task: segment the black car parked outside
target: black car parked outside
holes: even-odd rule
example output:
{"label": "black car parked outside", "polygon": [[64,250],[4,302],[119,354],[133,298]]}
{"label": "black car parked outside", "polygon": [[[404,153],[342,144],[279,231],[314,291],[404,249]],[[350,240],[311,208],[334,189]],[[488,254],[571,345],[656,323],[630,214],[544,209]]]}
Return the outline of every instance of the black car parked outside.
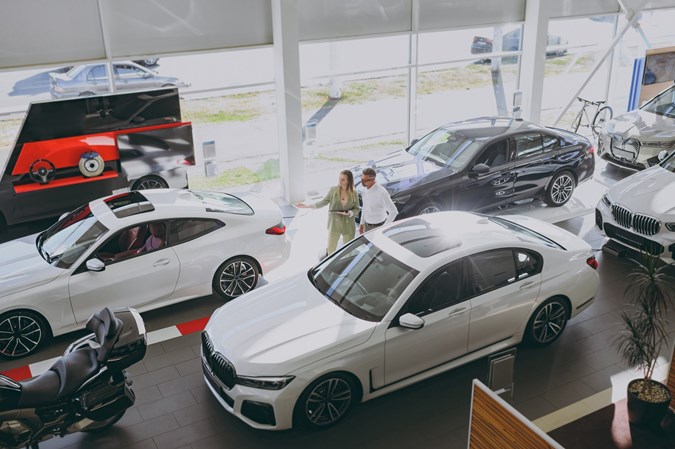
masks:
{"label": "black car parked outside", "polygon": [[365,166],[372,166],[378,173],[377,179],[389,192],[399,211],[398,219],[441,210],[461,210],[480,211],[527,199],[543,199],[548,206],[562,206],[569,200],[578,184],[592,177],[594,170],[594,149],[588,139],[566,130],[544,127],[519,119],[482,117],[445,125],[414,141],[410,147],[393,153],[381,160],[352,168],[357,176]]}

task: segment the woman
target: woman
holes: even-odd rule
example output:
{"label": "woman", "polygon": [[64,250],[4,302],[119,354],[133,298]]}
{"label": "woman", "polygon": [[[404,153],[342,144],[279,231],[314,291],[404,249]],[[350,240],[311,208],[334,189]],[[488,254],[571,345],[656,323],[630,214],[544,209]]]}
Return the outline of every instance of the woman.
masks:
{"label": "woman", "polygon": [[328,235],[327,254],[331,254],[336,250],[338,241],[341,235],[343,240],[343,244],[354,238],[355,234],[355,217],[360,210],[357,192],[354,187],[353,173],[349,170],[344,170],[340,172],[338,185],[331,188],[324,198],[318,202],[311,205],[307,205],[303,203],[297,203],[295,207],[304,208],[312,208],[316,209],[329,205],[328,224]]}

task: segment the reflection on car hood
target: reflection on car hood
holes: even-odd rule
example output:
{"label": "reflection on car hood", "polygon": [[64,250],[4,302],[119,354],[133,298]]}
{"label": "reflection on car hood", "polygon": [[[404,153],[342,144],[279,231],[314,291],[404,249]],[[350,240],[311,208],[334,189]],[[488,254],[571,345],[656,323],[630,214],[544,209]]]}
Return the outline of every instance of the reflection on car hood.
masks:
{"label": "reflection on car hood", "polygon": [[660,218],[668,214],[675,219],[675,174],[657,165],[632,175],[616,184],[608,190],[608,196],[611,201],[620,204],[635,213],[637,212]]}
{"label": "reflection on car hood", "polygon": [[0,245],[0,296],[5,296],[49,282],[59,275],[63,270],[51,266],[38,254],[35,244],[37,234],[8,242]]}
{"label": "reflection on car hood", "polygon": [[[410,187],[424,184],[437,179],[442,176],[447,176],[447,171],[439,172],[441,167],[433,163],[419,159],[414,157],[404,150],[401,150],[390,154],[384,158],[377,161],[354,167],[352,171],[357,179],[363,168],[370,166],[374,168],[378,172],[377,181],[382,185],[387,188],[392,195],[404,191]],[[361,182],[357,180],[357,185]]]}
{"label": "reflection on car hood", "polygon": [[675,120],[659,115],[653,113],[640,110],[636,110],[619,116],[609,122],[608,132],[612,134],[620,134],[624,140],[631,137],[636,138],[643,142],[646,141],[654,141],[675,140]]}
{"label": "reflection on car hood", "polygon": [[216,349],[233,363],[238,374],[245,375],[284,375],[322,358],[361,344],[367,341],[377,323],[361,320],[347,313],[322,295],[311,285],[306,274],[302,273],[284,280],[262,287],[234,300],[217,310],[211,318],[206,329]]}

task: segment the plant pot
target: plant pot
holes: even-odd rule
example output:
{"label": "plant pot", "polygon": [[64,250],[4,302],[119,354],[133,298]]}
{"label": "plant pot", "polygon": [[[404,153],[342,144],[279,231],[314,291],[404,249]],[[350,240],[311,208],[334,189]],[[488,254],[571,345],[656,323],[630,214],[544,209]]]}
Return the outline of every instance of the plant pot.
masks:
{"label": "plant pot", "polygon": [[[665,384],[649,379],[634,379],[628,384],[627,391],[627,406],[629,422],[632,424],[643,427],[659,427],[662,420],[668,410],[672,395]],[[640,391],[649,391],[651,395],[640,394]],[[649,385],[643,387],[646,382]]]}

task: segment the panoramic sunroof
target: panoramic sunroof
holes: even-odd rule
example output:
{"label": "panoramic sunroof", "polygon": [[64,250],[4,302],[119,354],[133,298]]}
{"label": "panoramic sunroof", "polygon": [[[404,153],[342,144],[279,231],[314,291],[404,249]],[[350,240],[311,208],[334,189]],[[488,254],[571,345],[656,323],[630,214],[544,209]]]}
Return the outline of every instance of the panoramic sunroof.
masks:
{"label": "panoramic sunroof", "polygon": [[118,218],[122,218],[142,213],[153,211],[154,207],[147,199],[144,195],[137,191],[132,191],[110,197],[104,200],[104,201],[115,215]]}
{"label": "panoramic sunroof", "polygon": [[448,232],[438,228],[434,228],[426,221],[422,219],[414,219],[391,227],[382,233],[383,235],[417,255],[417,256],[426,258],[447,250],[461,245],[460,241],[450,236]]}

